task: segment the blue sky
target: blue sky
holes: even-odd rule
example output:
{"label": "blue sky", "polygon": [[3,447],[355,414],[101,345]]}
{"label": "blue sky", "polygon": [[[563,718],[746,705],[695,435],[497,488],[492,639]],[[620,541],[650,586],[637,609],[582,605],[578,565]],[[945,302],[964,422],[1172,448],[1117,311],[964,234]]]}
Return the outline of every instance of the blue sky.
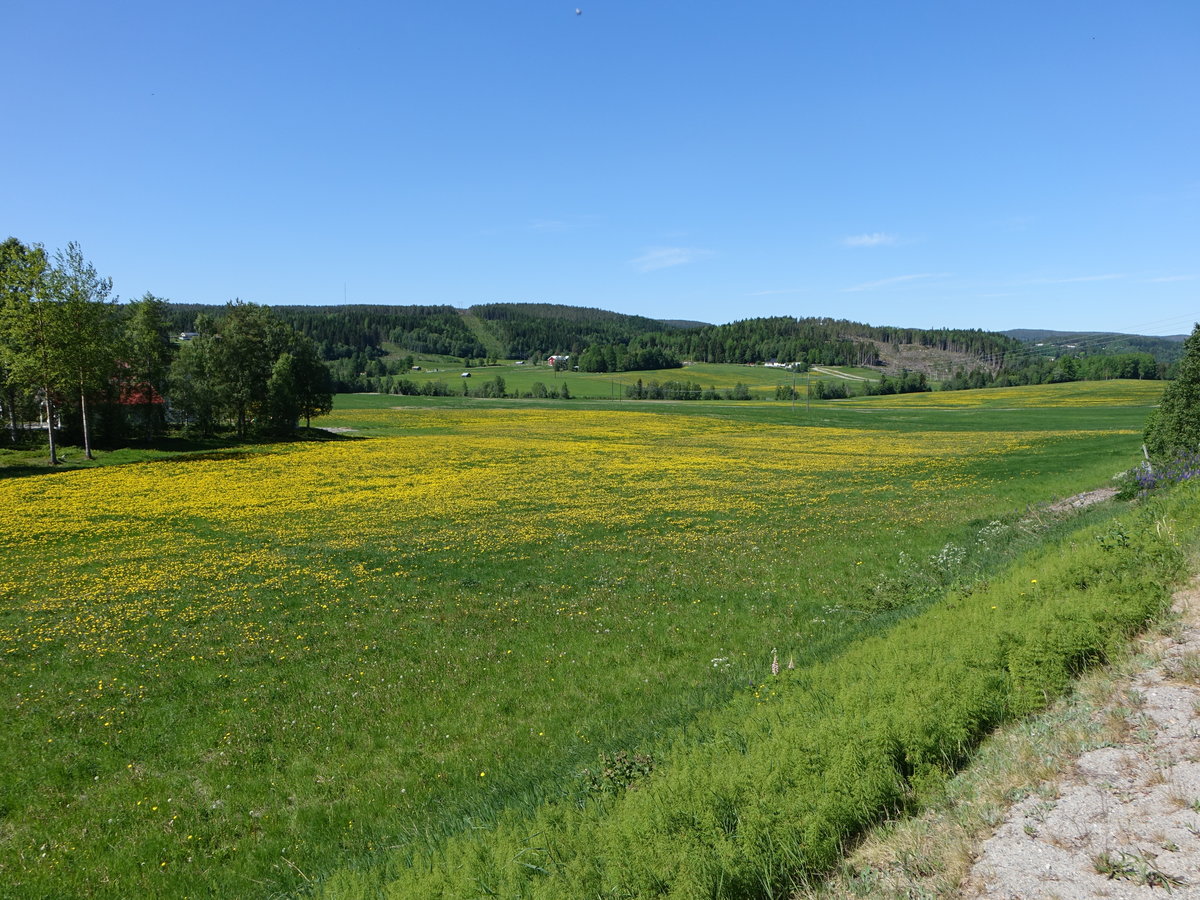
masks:
{"label": "blue sky", "polygon": [[65,3],[42,0],[8,7],[0,71],[9,94],[0,230],[53,249],[75,240],[125,299],[150,291],[175,301],[221,303],[235,297],[265,304],[554,302],[667,318],[721,322],[761,315],[832,316],[875,324],[1182,333],[1200,316],[1200,2],[1034,2],[617,2],[613,0],[427,3]]}

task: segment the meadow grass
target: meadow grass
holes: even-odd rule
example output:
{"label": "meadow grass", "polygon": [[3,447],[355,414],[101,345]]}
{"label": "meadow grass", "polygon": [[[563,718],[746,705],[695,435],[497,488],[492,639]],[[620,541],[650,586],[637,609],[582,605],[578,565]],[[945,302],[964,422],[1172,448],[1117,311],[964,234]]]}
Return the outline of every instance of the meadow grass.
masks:
{"label": "meadow grass", "polygon": [[924,612],[856,643],[843,654],[793,671],[777,670],[708,715],[685,740],[675,740],[659,758],[659,767],[600,797],[562,796],[529,813],[511,812],[450,838],[437,853],[401,855],[390,867],[343,868],[323,884],[322,897],[450,898],[482,895],[526,898],[667,896],[729,898],[790,896],[835,866],[848,844],[869,825],[919,808],[944,794],[948,779],[992,729],[1041,708],[1090,666],[1121,654],[1128,638],[1163,610],[1200,538],[1195,484],[1169,498],[1045,542],[987,581],[955,586]]}
{"label": "meadow grass", "polygon": [[[493,366],[477,366],[465,371],[460,365],[439,363],[426,366],[422,371],[409,373],[407,377],[419,385],[427,380],[444,383],[457,393],[463,390],[463,371],[471,372],[469,388],[498,376],[504,379],[507,392],[513,394],[531,392],[535,383],[540,382],[548,388],[558,389],[565,385],[574,398],[621,400],[627,388],[635,386],[639,380],[646,386],[652,381],[699,383],[703,389],[727,390],[744,383],[757,399],[773,399],[777,387],[794,385],[803,398],[809,379],[814,386],[821,381],[831,384],[847,384],[846,379],[814,372],[793,374],[787,370],[757,365],[743,365],[696,363],[680,368],[609,373],[591,373],[571,371],[556,372],[548,366],[502,362]],[[837,370],[878,381],[878,370],[841,367]]]}
{"label": "meadow grass", "polygon": [[836,402],[867,407],[940,408],[1077,408],[1088,405],[1110,408],[1116,406],[1151,407],[1158,403],[1166,381],[1114,379],[1106,381],[1086,381],[1055,384],[1021,386],[963,391],[944,391],[856,398]]}
{"label": "meadow grass", "polygon": [[[5,685],[0,790],[0,882],[30,897],[235,894],[293,892],[351,860],[373,885],[385,883],[396,852],[409,858],[507,810],[533,810],[581,784],[578,774],[603,752],[665,746],[765,676],[773,648],[803,670],[917,611],[953,580],[998,567],[1026,507],[1105,482],[1137,449],[1142,411],[1126,406],[956,412],[899,409],[877,415],[826,403],[803,417],[780,403],[572,404],[357,396],[339,397],[329,425],[354,430],[342,441],[273,445],[215,458],[180,458],[6,480],[0,484],[0,677]],[[978,535],[992,523],[1009,537],[981,550]]]}

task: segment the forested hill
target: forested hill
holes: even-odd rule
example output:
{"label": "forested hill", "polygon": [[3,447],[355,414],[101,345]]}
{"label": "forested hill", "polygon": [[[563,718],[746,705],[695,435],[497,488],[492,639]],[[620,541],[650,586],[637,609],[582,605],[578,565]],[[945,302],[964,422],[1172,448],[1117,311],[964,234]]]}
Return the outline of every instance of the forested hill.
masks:
{"label": "forested hill", "polygon": [[[871,364],[880,361],[879,344],[918,345],[987,360],[989,368],[999,368],[1007,353],[1022,351],[1021,343],[1003,335],[975,330],[929,330],[872,326],[840,319],[779,317],[748,319],[723,325],[665,321],[596,309],[549,304],[493,303],[462,310],[449,306],[400,306],[366,305],[273,307],[278,317],[315,340],[328,359],[382,355],[385,342],[407,351],[475,358],[491,355],[484,343],[501,348],[506,358],[544,358],[552,354],[580,355],[589,348],[621,348],[630,354],[653,347],[684,359],[705,362],[756,363],[772,361],[824,364]],[[200,315],[220,316],[225,308],[191,304],[170,304],[171,323],[180,331],[197,330]]]}
{"label": "forested hill", "polygon": [[561,353],[577,355],[589,347],[600,345],[630,345],[647,335],[656,335],[673,330],[673,326],[659,320],[597,309],[548,304],[497,303],[472,306],[468,312],[477,317],[499,338],[509,358],[543,357]]}
{"label": "forested hill", "polygon": [[1170,364],[1178,361],[1183,355],[1183,342],[1188,335],[1151,336],[1121,333],[1093,332],[1086,333],[1028,329],[1015,329],[1004,333],[1031,346],[1032,350],[1042,355],[1053,356],[1064,354],[1082,355],[1148,353],[1158,362]]}
{"label": "forested hill", "polygon": [[1000,369],[1009,353],[1023,354],[1024,348],[1018,341],[997,333],[962,329],[920,329],[872,326],[840,319],[774,317],[750,319],[725,324],[669,333],[660,339],[661,343],[689,360],[701,362],[756,363],[770,361],[831,365],[873,365],[881,363],[880,344],[915,345],[976,358],[992,369]]}
{"label": "forested hill", "polygon": [[[369,358],[383,355],[383,345],[389,342],[414,353],[442,354],[460,357],[483,357],[486,353],[483,344],[471,330],[458,309],[448,305],[432,306],[341,305],[337,306],[277,306],[272,308],[279,318],[318,343],[326,359],[340,359],[362,354]],[[196,330],[202,315],[217,317],[224,315],[225,307],[174,303],[169,306],[172,325],[182,332]]]}
{"label": "forested hill", "polygon": [[[1040,334],[1046,340],[1030,343],[1006,334],[970,329],[921,329],[870,325],[836,318],[752,318],[721,325],[666,321],[596,309],[549,304],[491,303],[460,309],[446,305],[411,305],[275,306],[277,317],[314,340],[344,387],[364,373],[391,374],[403,360],[387,352],[446,355],[472,361],[489,358],[544,359],[551,355],[570,354],[572,365],[594,372],[671,368],[685,361],[735,364],[874,365],[896,374],[903,370],[922,372],[947,386],[980,386],[993,383],[1033,383],[1089,377],[1084,360],[1129,363],[1095,377],[1161,377],[1165,364],[1155,365],[1173,344],[1168,339],[1127,336]],[[172,324],[178,331],[203,330],[203,316],[220,318],[226,308],[174,303],[168,308]]]}

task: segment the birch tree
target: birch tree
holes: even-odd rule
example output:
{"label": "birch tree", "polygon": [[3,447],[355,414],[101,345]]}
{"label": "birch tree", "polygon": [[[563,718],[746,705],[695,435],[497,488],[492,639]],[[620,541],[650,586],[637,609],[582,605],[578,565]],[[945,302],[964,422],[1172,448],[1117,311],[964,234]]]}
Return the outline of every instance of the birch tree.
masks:
{"label": "birch tree", "polygon": [[47,279],[48,263],[44,249],[39,245],[27,246],[11,236],[0,247],[0,353],[3,357],[6,385],[13,389],[27,386],[39,392],[46,411],[50,461],[53,466],[59,463],[56,440],[57,397],[69,379],[67,352],[69,337],[60,306],[47,297]]}
{"label": "birch tree", "polygon": [[85,259],[78,243],[70,242],[66,249],[57,252],[46,279],[48,299],[61,307],[59,315],[69,332],[66,346],[62,348],[72,388],[79,398],[85,455],[88,460],[93,459],[87,394],[103,386],[114,373],[116,349],[115,318],[113,309],[108,300],[112,287],[111,279],[99,276],[94,266]]}

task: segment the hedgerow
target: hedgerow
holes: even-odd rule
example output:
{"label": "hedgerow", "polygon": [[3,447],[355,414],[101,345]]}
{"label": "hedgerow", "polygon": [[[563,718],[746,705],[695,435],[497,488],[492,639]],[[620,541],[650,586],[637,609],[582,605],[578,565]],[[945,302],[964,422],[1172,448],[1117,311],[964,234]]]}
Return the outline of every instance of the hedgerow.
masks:
{"label": "hedgerow", "polygon": [[[1082,530],[1027,555],[1003,575],[973,589],[954,589],[926,611],[828,662],[781,673],[744,692],[675,744],[649,772],[615,793],[570,789],[531,816],[512,812],[451,839],[434,853],[393,860],[386,885],[365,872],[342,871],[322,885],[325,897],[344,897],[380,892],[394,900],[488,896],[520,898],[704,898],[781,897],[835,864],[849,839],[873,822],[914,807],[937,793],[945,778],[966,760],[979,740],[999,723],[1041,708],[1087,666],[1102,661],[1165,606],[1197,533],[1197,485],[1186,484],[1103,525]],[[1118,527],[1122,540],[1106,539]]]}

